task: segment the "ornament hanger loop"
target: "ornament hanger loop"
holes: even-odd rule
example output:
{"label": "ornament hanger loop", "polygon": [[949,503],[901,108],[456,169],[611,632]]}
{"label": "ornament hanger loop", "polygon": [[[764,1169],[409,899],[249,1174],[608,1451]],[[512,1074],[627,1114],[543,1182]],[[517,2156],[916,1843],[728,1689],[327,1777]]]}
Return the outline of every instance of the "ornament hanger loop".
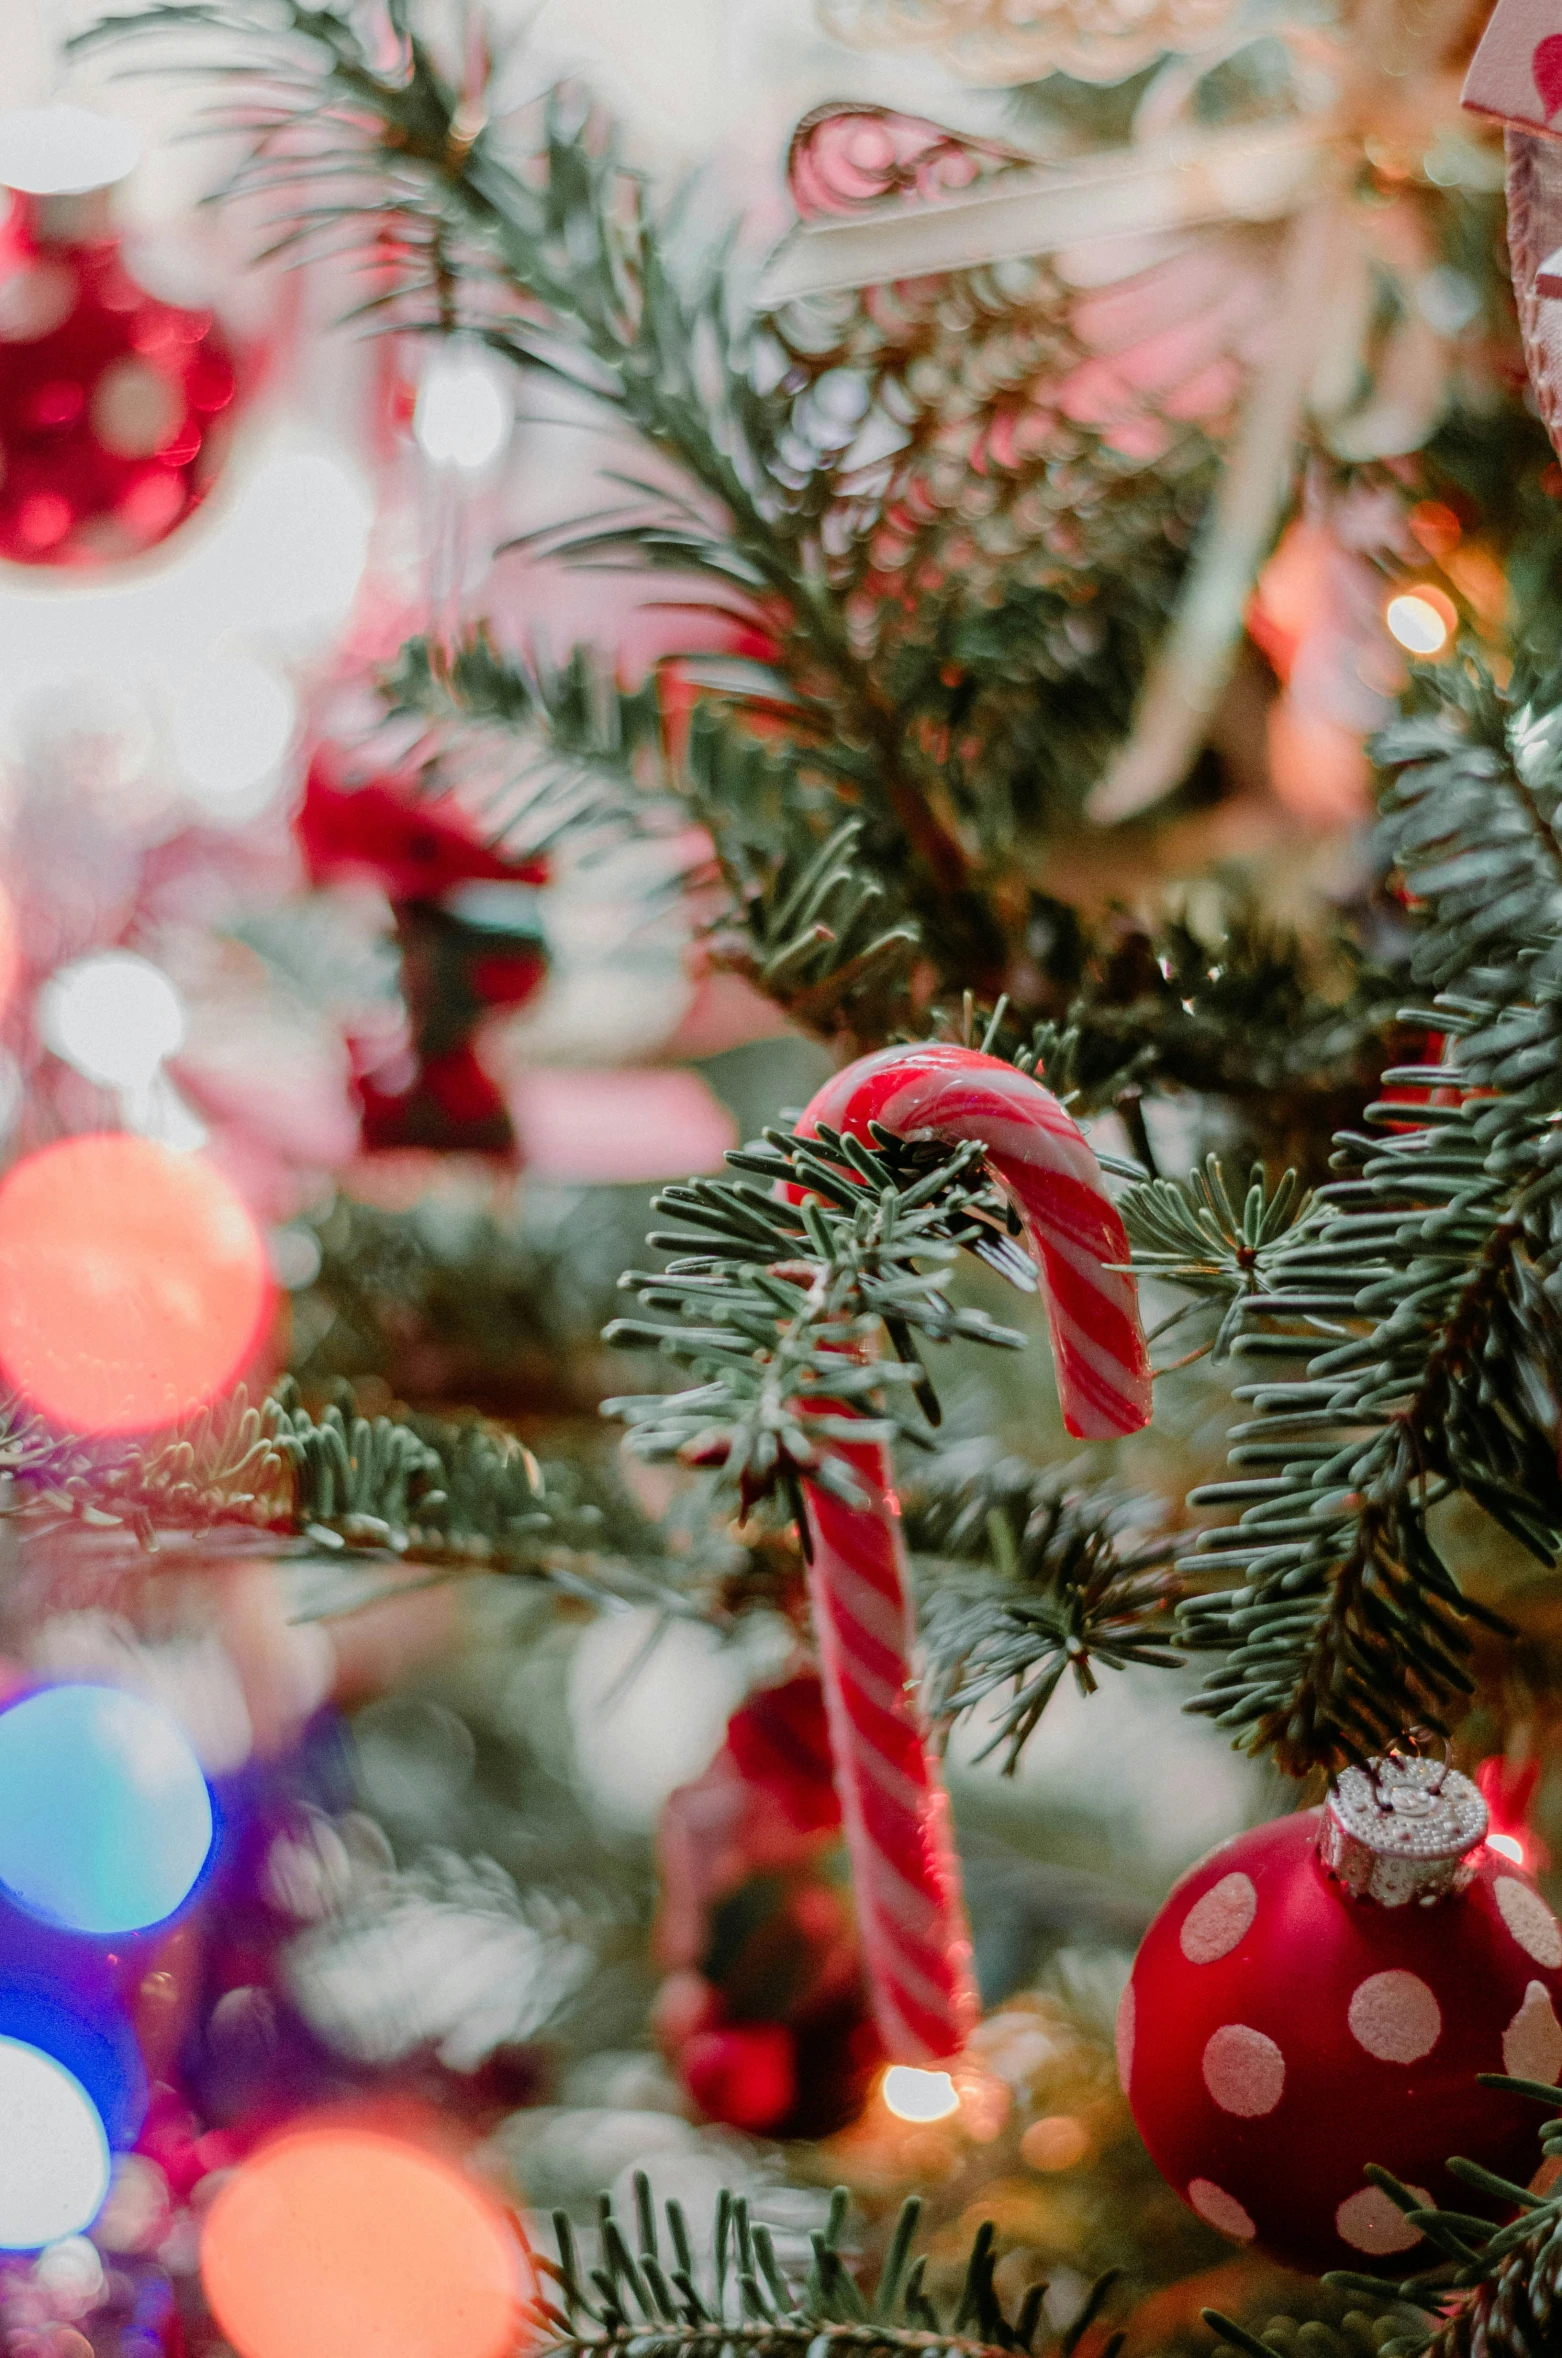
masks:
{"label": "ornament hanger loop", "polygon": [[1477,1787],[1443,1759],[1426,1759],[1404,1750],[1343,1771],[1324,1808],[1318,1851],[1325,1869],[1356,1896],[1390,1906],[1433,1901],[1470,1880],[1469,1854],[1484,1840],[1488,1822],[1487,1806]]}

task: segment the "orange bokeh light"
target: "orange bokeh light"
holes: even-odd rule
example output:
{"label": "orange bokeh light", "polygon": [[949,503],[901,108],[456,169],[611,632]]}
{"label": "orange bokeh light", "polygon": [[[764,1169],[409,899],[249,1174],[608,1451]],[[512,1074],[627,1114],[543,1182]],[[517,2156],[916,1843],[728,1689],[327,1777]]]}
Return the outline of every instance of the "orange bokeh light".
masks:
{"label": "orange bokeh light", "polygon": [[271,1308],[272,1286],[263,1240],[241,1198],[210,1163],[133,1135],[92,1134],[61,1140],[23,1159],[0,1182],[0,1368],[37,1408],[68,1429],[99,1433],[143,1431],[174,1422],[222,1393],[256,1345]]}
{"label": "orange bokeh light", "polygon": [[208,2299],[222,2333],[243,2358],[338,2358],[357,2349],[381,2358],[498,2358],[515,2343],[523,2285],[523,2256],[518,2237],[477,2185],[449,2164],[398,2139],[365,2129],[323,2125],[291,2134],[253,2156],[218,2193],[201,2235],[201,2270]]}

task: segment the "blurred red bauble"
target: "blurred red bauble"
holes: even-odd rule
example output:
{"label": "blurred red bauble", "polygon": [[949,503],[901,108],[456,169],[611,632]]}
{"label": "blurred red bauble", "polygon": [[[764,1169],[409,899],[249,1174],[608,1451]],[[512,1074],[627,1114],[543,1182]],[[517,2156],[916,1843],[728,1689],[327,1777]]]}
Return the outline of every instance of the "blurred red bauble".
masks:
{"label": "blurred red bauble", "polygon": [[729,1720],[724,1744],[704,1776],[672,1793],[663,1814],[658,1843],[662,1882],[656,1948],[670,1971],[652,2011],[656,2035],[695,2103],[709,2119],[748,2131],[807,2138],[829,2135],[855,2118],[885,2057],[867,2003],[840,1837],[840,1815],[819,1680],[810,1670],[753,1694]]}
{"label": "blurred red bauble", "polygon": [[790,2030],[781,2024],[744,2023],[697,2033],[686,2041],[679,2056],[679,2070],[690,2096],[709,2119],[749,2131],[767,2131],[793,2111],[797,2095],[796,2043]]}
{"label": "blurred red bauble", "polygon": [[1120,2075],[1147,2148],[1169,2182],[1211,2226],[1305,2270],[1384,2268],[1403,2275],[1418,2236],[1365,2171],[1377,2163],[1428,2201],[1467,2212],[1477,2198],[1445,2169],[1459,2155],[1523,2184],[1538,2161],[1537,2112],[1524,2099],[1479,2085],[1479,2073],[1505,2073],[1551,2084],[1562,2067],[1562,1928],[1528,1877],[1485,1843],[1486,1810],[1473,1784],[1428,1762],[1381,1761],[1344,1774],[1328,1805],[1259,1827],[1224,1845],[1181,1880],[1146,1935],[1123,1998],[1118,2037]]}
{"label": "blurred red bauble", "polygon": [[81,194],[14,194],[0,230],[0,558],[21,564],[84,568],[134,556],[164,540],[204,500],[220,468],[236,381],[233,357],[210,312],[184,309],[148,294],[131,276],[110,222],[104,189]]}
{"label": "blurred red bauble", "polygon": [[365,878],[379,885],[394,909],[415,1067],[393,1089],[367,1074],[359,1081],[366,1148],[413,1148],[513,1156],[517,1146],[506,1100],[478,1057],[473,1035],[487,1014],[524,1007],[547,979],[548,963],[534,892],[550,874],[546,860],[534,854],[512,854],[485,841],[455,797],[430,795],[411,772],[351,781],[340,753],[323,746],[311,763],[297,823],[301,847],[316,883]]}

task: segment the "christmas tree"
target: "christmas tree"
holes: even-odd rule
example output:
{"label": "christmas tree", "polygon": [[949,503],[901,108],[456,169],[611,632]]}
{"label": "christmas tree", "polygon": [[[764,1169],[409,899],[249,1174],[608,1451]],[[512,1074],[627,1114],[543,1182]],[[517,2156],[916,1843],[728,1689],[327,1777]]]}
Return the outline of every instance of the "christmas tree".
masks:
{"label": "christmas tree", "polygon": [[[365,2337],[397,2358],[827,2350],[1529,2358],[1557,2346],[1562,1940],[1545,1875],[1558,1833],[1554,1568],[1562,1545],[1562,764],[1553,157],[1562,24],[1544,9],[1044,8],[982,0],[825,0],[736,9],[683,132],[656,121],[689,29],[672,7],[606,39],[589,76],[550,29],[393,0],[179,0],[68,28],[64,103],[0,123],[0,551],[25,690],[5,680],[7,1140],[0,1195],[7,1575],[0,1792],[0,2305],[28,2358],[170,2350],[300,2358]],[[133,214],[131,116],[206,131],[206,224]],[[785,127],[784,173],[736,149]]]}

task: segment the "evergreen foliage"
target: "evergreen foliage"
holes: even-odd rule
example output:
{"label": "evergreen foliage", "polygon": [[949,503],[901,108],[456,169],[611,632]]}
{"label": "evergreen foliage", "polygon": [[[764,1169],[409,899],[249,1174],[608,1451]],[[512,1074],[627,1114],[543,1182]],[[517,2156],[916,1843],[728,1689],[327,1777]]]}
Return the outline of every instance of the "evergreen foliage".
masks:
{"label": "evergreen foliage", "polygon": [[[442,727],[464,719],[518,733],[527,748],[516,790],[530,817],[644,824],[669,793],[708,827],[728,902],[717,950],[804,1023],[867,1046],[916,1023],[931,997],[1008,991],[1023,1016],[1082,1025],[1091,1079],[1115,1072],[1238,1094],[1263,1136],[1293,1138],[1370,1087],[1387,1000],[1366,967],[1336,1000],[1302,946],[1232,910],[1218,939],[1079,912],[1048,881],[1053,846],[1080,846],[1084,795],[1123,734],[1211,479],[1211,452],[1186,430],[1153,467],[1086,444],[1030,467],[992,528],[1010,555],[979,554],[958,511],[920,527],[887,574],[873,551],[902,530],[896,435],[927,444],[916,464],[939,474],[938,414],[919,408],[907,352],[877,343],[864,320],[769,318],[746,302],[732,240],[697,252],[677,205],[660,214],[599,116],[566,90],[522,118],[503,114],[503,65],[449,72],[401,0],[388,62],[359,10],[293,0],[174,0],[107,19],[84,43],[169,38],[168,54],[229,88],[212,117],[246,146],[230,190],[276,206],[274,253],[373,257],[369,320],[429,334],[465,329],[592,403],[644,445],[648,470],[616,475],[617,504],[529,542],[534,556],[673,574],[700,645],[667,663],[677,692],[621,687],[600,654],[499,651],[482,632],[453,650],[414,640],[390,674],[389,697]],[[955,290],[975,339],[1010,328],[1003,273],[979,272]],[[1096,868],[1139,881],[1132,830],[1090,838]],[[841,430],[817,387],[831,373],[860,387],[863,414]],[[1064,517],[1049,536],[1022,522],[1027,498]]]}
{"label": "evergreen foliage", "polygon": [[[526,766],[513,789],[530,835],[538,806],[563,797],[573,833],[589,822],[648,827],[668,807],[691,813],[711,831],[728,889],[728,909],[708,931],[714,963],[744,974],[799,1021],[826,1032],[844,1027],[874,1037],[893,1027],[906,1011],[907,972],[919,929],[904,907],[884,921],[891,889],[863,861],[865,819],[846,816],[820,840],[812,825],[794,823],[798,786],[788,748],[744,732],[719,694],[707,693],[694,707],[675,760],[662,719],[658,684],[622,689],[586,649],[555,670],[534,657],[501,654],[482,628],[453,650],[423,639],[407,642],[387,683],[395,707],[439,724],[499,726],[542,745],[543,779]],[[571,780],[585,778],[598,789],[583,809],[567,800]],[[729,664],[711,674],[717,682],[742,673]]]}
{"label": "evergreen foliage", "polygon": [[[710,2252],[697,2259],[682,2206],[669,2199],[659,2223],[648,2179],[636,2172],[634,2243],[605,2195],[600,2203],[599,2258],[593,2266],[581,2258],[567,2213],[553,2215],[559,2262],[541,2261],[559,2295],[538,2300],[533,2317],[545,2350],[577,2358],[621,2352],[659,2358],[722,2358],[744,2352],[824,2358],[832,2351],[978,2358],[984,2352],[1026,2353],[1026,2358],[1070,2358],[1097,2320],[1115,2278],[1099,2278],[1064,2331],[1053,2335],[1043,2320],[1044,2283],[1033,2286],[1011,2322],[994,2287],[995,2235],[990,2223],[977,2230],[955,2308],[944,2318],[925,2287],[925,2260],[911,2257],[921,2206],[914,2198],[903,2206],[871,2299],[859,2287],[840,2249],[849,2203],[844,2189],[836,2190],[826,2227],[812,2234],[812,2264],[802,2282],[787,2278],[766,2225],[750,2218],[747,2202],[723,2191],[717,2204]],[[1116,2358],[1125,2336],[1116,2331],[1091,2345],[1100,2358]]]}
{"label": "evergreen foliage", "polygon": [[[947,1299],[948,1274],[963,1244],[1029,1291],[1035,1284],[1033,1265],[1011,1237],[1009,1210],[988,1179],[975,1143],[954,1150],[903,1143],[874,1125],[871,1147],[823,1125],[815,1137],[767,1129],[763,1144],[727,1154],[734,1178],[696,1179],[658,1195],[654,1208],[683,1223],[648,1240],[674,1256],[662,1273],[628,1273],[621,1283],[678,1324],[620,1319],[607,1339],[657,1349],[694,1370],[698,1383],[674,1394],[629,1396],[605,1405],[628,1420],[630,1446],[642,1457],[718,1466],[745,1506],[778,1491],[808,1544],[801,1485],[805,1477],[851,1500],[858,1494],[852,1472],[833,1444],[903,1437],[926,1444],[939,1411],[914,1339],[965,1339],[1020,1349],[1023,1336]],[[895,1356],[874,1356],[882,1338]]]}
{"label": "evergreen foliage", "polygon": [[1368,1108],[1369,1129],[1336,1137],[1336,1178],[1283,1225],[1289,1205],[1250,1193],[1241,1242],[1208,1189],[1144,1194],[1129,1208],[1152,1273],[1182,1275],[1206,1304],[1228,1300],[1220,1327],[1237,1357],[1264,1365],[1237,1393],[1253,1410],[1232,1432],[1233,1479],[1195,1493],[1191,1504],[1239,1509],[1237,1521],[1205,1530],[1182,1574],[1220,1584],[1183,1608],[1188,1629],[1224,1652],[1197,1706],[1294,1772],[1372,1755],[1417,1722],[1446,1731],[1471,1688],[1469,1624],[1504,1625],[1460,1587],[1437,1537],[1435,1508],[1461,1490],[1543,1563],[1553,1562],[1562,1530],[1556,1435],[1562,1386],[1562,1129],[1562,882],[1556,718],[1523,672],[1505,693],[1473,663],[1447,666],[1426,680],[1421,711],[1384,735],[1378,750],[1389,776],[1382,840],[1419,924],[1411,978],[1429,988],[1429,1004],[1402,1017],[1434,1042],[1427,1058],[1384,1075],[1395,1093]]}
{"label": "evergreen foliage", "polygon": [[542,1580],[566,1595],[602,1600],[629,1591],[655,1595],[669,1609],[679,1609],[676,1597],[638,1545],[626,1560],[600,1507],[571,1481],[549,1498],[537,1460],[513,1435],[483,1419],[357,1413],[349,1390],[314,1415],[289,1378],[257,1406],[241,1392],[148,1443],[60,1435],[15,1399],[0,1412],[0,1470],[7,1484],[0,1511],[23,1531],[42,1532],[73,1525],[155,1552],[163,1540],[245,1531],[269,1536],[277,1552],[422,1566],[437,1575],[481,1570]]}
{"label": "evergreen foliage", "polygon": [[980,1760],[1001,1751],[1005,1771],[1011,1774],[1062,1678],[1071,1673],[1082,1694],[1096,1693],[1099,1671],[1143,1664],[1174,1668],[1182,1659],[1174,1613],[1182,1589],[1171,1569],[1174,1539],[1160,1527],[1156,1504],[1109,1485],[1042,1473],[1018,1460],[1001,1460],[977,1470],[935,1462],[929,1476],[905,1494],[907,1538],[917,1560],[928,1708],[937,1719],[963,1716],[1010,1688]]}

